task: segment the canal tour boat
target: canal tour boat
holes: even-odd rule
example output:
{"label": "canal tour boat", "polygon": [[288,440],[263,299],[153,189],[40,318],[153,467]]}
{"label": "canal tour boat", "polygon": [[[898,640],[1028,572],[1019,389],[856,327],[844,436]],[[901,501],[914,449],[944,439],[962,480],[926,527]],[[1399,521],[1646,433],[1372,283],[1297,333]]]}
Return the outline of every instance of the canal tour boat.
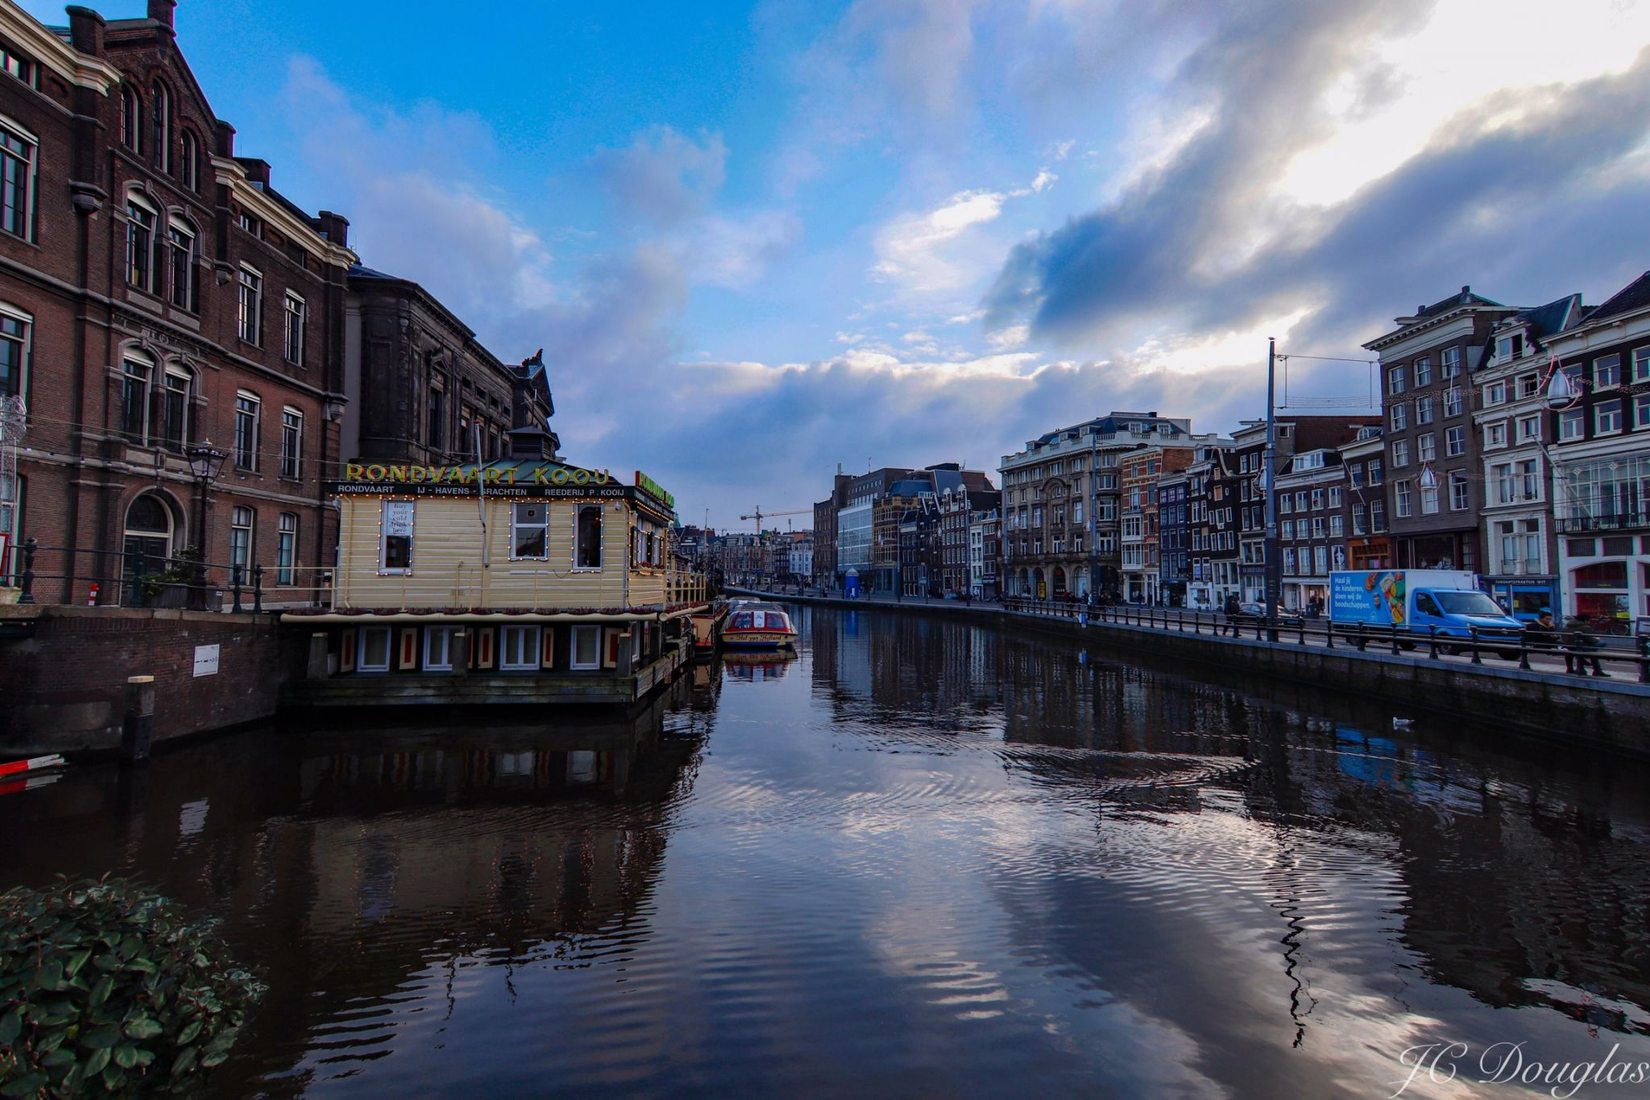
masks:
{"label": "canal tour boat", "polygon": [[732,605],[721,627],[720,636],[723,647],[731,649],[779,649],[793,646],[797,637],[797,632],[787,612],[776,604],[740,600]]}

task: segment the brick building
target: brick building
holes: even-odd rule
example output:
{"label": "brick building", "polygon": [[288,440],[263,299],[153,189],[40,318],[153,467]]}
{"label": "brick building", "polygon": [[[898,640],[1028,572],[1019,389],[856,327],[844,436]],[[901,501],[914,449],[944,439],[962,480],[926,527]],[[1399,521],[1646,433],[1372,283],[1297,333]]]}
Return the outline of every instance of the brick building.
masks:
{"label": "brick building", "polygon": [[[326,211],[311,217],[274,191],[267,163],[235,154],[233,127],[218,120],[175,42],[172,0],[150,0],[147,18],[108,21],[86,8],[70,8],[67,29],[46,28],[10,3],[0,4],[5,96],[0,101],[0,175],[6,183],[0,237],[0,388],[25,400],[30,419],[8,535],[39,540],[36,594],[43,601],[85,602],[95,578],[101,602],[133,602],[141,591],[136,576],[185,548],[202,547],[214,583],[226,580],[226,565],[264,564],[271,602],[305,603],[329,558],[336,522],[321,496],[321,479],[338,462],[343,398],[339,318],[351,263],[346,219]],[[205,524],[187,452],[208,439],[228,455],[206,501]]]}
{"label": "brick building", "polygon": [[1478,295],[1465,285],[1460,292],[1395,320],[1398,327],[1363,345],[1380,355],[1390,528],[1396,567],[1481,570],[1480,542],[1481,472],[1478,442],[1471,421],[1471,392],[1493,327],[1518,311]]}

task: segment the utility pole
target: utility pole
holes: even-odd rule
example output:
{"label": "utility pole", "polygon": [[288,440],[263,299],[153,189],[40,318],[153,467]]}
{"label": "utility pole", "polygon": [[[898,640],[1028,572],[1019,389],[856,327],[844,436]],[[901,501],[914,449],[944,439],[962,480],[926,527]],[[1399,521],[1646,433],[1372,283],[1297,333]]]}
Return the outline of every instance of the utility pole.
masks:
{"label": "utility pole", "polygon": [[1275,386],[1275,338],[1269,338],[1267,382],[1267,416],[1264,467],[1264,581],[1265,616],[1270,641],[1277,641],[1276,609],[1281,593],[1281,563],[1278,542],[1278,528],[1275,485],[1277,472]]}

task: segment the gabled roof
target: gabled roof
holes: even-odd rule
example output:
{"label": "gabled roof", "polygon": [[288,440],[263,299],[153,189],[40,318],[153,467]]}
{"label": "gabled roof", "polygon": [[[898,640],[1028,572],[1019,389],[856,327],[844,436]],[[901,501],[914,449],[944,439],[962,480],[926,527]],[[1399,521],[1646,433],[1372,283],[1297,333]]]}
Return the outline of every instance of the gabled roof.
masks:
{"label": "gabled roof", "polygon": [[1459,308],[1470,306],[1485,306],[1495,308],[1505,308],[1504,304],[1486,298],[1471,291],[1470,285],[1463,285],[1460,292],[1427,306],[1420,307],[1412,318],[1398,318],[1399,322],[1420,320]]}
{"label": "gabled roof", "polygon": [[1590,323],[1641,309],[1650,306],[1650,271],[1647,271],[1592,311],[1585,319]]}

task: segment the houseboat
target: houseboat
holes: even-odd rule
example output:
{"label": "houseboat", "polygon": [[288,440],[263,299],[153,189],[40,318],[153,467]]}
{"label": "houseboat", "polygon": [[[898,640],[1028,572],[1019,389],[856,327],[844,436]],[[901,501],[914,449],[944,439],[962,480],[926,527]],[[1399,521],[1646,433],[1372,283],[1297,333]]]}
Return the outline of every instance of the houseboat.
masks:
{"label": "houseboat", "polygon": [[797,632],[787,612],[776,604],[751,601],[738,601],[731,605],[720,631],[721,644],[727,649],[778,649],[793,646],[797,637]]}
{"label": "houseboat", "polygon": [[683,600],[667,543],[674,516],[674,498],[639,471],[628,485],[607,472],[570,465],[555,457],[552,432],[527,426],[511,432],[511,458],[480,464],[433,466],[360,462],[346,464],[344,479],[326,485],[337,501],[340,521],[338,563],[329,610],[286,612],[282,621],[312,625],[308,678],[294,685],[286,702],[296,706],[385,705],[403,703],[632,703],[673,678],[692,648],[688,617],[706,604]]}

